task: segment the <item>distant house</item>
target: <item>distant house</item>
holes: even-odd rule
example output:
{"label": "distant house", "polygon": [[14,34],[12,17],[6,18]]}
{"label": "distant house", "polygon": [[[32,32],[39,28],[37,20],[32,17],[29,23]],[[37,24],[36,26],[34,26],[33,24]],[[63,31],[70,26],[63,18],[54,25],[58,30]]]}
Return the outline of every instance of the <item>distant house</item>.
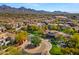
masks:
{"label": "distant house", "polygon": [[55,38],[55,34],[51,32],[47,31],[49,32],[47,32],[43,35],[47,36],[45,37],[49,39],[51,38]]}
{"label": "distant house", "polygon": [[71,26],[72,27],[78,26],[72,22],[67,22],[67,24]]}
{"label": "distant house", "polygon": [[1,33],[0,36],[0,46],[6,46],[11,43],[12,39],[13,41],[16,40],[12,37],[7,36],[7,33]]}
{"label": "distant house", "polygon": [[77,26],[73,27],[74,30],[75,28],[76,32],[77,30],[79,34],[79,27]]}
{"label": "distant house", "polygon": [[5,32],[6,30],[6,28],[2,26],[0,26],[0,32]]}
{"label": "distant house", "polygon": [[41,23],[37,23],[37,27],[38,26],[40,27],[44,25]]}
{"label": "distant house", "polygon": [[3,39],[4,38],[0,39],[0,46],[6,46],[9,42],[10,44],[10,40],[7,40],[7,38]]}
{"label": "distant house", "polygon": [[59,44],[57,45],[63,48],[65,48],[67,46],[65,42],[63,41],[58,41]]}
{"label": "distant house", "polygon": [[59,23],[59,25],[61,29],[69,28],[72,27],[67,24],[64,24],[60,25]]}

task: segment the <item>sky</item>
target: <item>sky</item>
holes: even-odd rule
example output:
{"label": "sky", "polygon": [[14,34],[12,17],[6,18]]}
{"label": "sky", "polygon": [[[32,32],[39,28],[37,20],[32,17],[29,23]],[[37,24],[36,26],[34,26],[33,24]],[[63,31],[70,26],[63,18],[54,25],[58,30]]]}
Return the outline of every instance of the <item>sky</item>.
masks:
{"label": "sky", "polygon": [[59,11],[66,12],[75,13],[79,13],[79,3],[0,3],[0,7],[2,5],[6,5],[18,8],[22,7],[29,8],[37,10],[43,10],[52,12],[55,11]]}

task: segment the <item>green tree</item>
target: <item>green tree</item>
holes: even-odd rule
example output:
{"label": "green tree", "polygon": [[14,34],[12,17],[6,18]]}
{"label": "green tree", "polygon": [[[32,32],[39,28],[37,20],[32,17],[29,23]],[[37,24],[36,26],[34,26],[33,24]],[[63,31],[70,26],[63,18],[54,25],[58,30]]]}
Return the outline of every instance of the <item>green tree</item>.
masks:
{"label": "green tree", "polygon": [[66,28],[61,31],[68,34],[73,34],[77,32],[73,29],[71,28]]}
{"label": "green tree", "polygon": [[63,54],[68,55],[79,55],[79,49],[77,48],[69,48],[68,47],[60,49],[62,50]]}
{"label": "green tree", "polygon": [[62,54],[61,47],[59,47],[56,45],[52,44],[52,47],[50,51],[49,50],[50,54],[55,55],[61,55]]}
{"label": "green tree", "polygon": [[76,41],[71,39],[66,42],[67,47],[71,48],[75,48],[76,46]]}
{"label": "green tree", "polygon": [[33,36],[31,39],[31,43],[35,46],[37,46],[41,43],[41,39],[37,36]]}
{"label": "green tree", "polygon": [[39,29],[40,28],[35,25],[28,25],[27,27],[27,31],[31,33],[35,32],[33,31],[38,31]]}
{"label": "green tree", "polygon": [[79,33],[75,33],[72,37],[72,38],[76,43],[76,47],[78,47],[79,49]]}
{"label": "green tree", "polygon": [[26,31],[21,31],[17,33],[15,37],[17,43],[22,44],[26,39],[27,41],[28,33]]}
{"label": "green tree", "polygon": [[38,35],[39,36],[43,34],[44,30],[41,28],[35,25],[31,25],[30,27],[28,24],[27,28],[27,32],[31,33],[35,35]]}
{"label": "green tree", "polygon": [[48,25],[48,29],[51,30],[58,30],[58,26],[56,25]]}

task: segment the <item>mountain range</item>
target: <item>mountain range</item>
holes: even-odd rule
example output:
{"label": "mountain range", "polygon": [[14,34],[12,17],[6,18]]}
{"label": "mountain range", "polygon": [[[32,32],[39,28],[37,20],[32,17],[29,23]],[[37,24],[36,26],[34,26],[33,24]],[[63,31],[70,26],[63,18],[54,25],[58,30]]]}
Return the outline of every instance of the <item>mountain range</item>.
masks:
{"label": "mountain range", "polygon": [[1,5],[0,8],[0,13],[11,13],[24,14],[67,14],[69,12],[65,12],[57,11],[51,12],[42,10],[38,10],[27,8],[23,7],[17,8],[5,5]]}

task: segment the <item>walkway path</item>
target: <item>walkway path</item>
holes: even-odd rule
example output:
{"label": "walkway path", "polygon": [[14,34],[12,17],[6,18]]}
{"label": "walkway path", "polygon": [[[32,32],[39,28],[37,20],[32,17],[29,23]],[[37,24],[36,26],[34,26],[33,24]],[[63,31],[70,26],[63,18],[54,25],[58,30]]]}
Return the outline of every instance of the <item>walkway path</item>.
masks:
{"label": "walkway path", "polygon": [[41,45],[37,47],[32,49],[24,49],[23,45],[24,47],[24,43],[22,46],[23,49],[28,53],[32,54],[41,53],[43,55],[49,55],[50,54],[49,51],[50,50],[52,46],[50,42],[47,41],[49,40],[41,40],[43,41],[39,44]]}

